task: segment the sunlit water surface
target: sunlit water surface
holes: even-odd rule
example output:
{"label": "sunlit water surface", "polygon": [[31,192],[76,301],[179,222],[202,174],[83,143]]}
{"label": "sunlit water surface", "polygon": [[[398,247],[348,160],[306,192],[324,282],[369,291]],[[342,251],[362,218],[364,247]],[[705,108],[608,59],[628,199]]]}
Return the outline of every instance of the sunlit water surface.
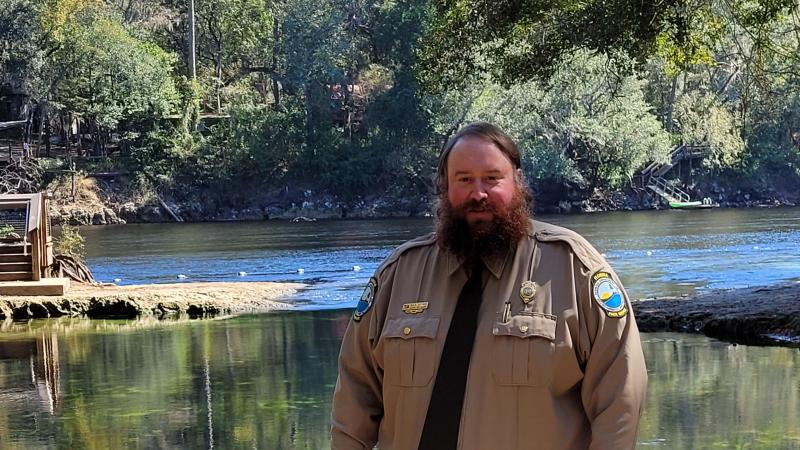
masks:
{"label": "sunlit water surface", "polygon": [[[331,308],[352,307],[371,274],[398,244],[431,231],[432,219],[381,220],[323,221],[308,223],[267,222],[184,224],[152,224],[86,228],[88,261],[98,280],[129,284],[205,281],[286,281],[307,283],[311,287],[292,300],[311,308]],[[704,289],[768,285],[783,281],[800,280],[800,208],[779,209],[743,209],[679,211],[624,212],[545,217],[541,219],[576,230],[597,247],[615,268],[632,298],[685,294]]]}

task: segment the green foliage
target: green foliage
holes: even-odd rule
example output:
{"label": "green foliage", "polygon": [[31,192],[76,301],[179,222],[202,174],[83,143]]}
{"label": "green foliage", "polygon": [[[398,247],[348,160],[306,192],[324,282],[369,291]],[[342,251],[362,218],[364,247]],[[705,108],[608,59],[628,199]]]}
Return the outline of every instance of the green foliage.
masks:
{"label": "green foliage", "polygon": [[673,117],[676,123],[676,130],[682,142],[694,145],[709,145],[710,153],[705,162],[712,167],[726,167],[737,163],[744,148],[744,143],[739,133],[740,127],[735,123],[735,119],[730,111],[721,104],[714,94],[698,91],[693,91],[684,95],[677,100]]}
{"label": "green foliage", "polygon": [[6,237],[11,233],[15,231],[14,227],[10,225],[6,224],[0,224],[0,238],[2,238]]}
{"label": "green foliage", "polygon": [[709,146],[711,153],[704,163],[713,170],[764,178],[770,171],[800,177],[800,45],[800,21],[794,0],[707,0],[550,2],[545,0],[365,2],[308,0],[196,2],[197,80],[185,77],[187,4],[177,0],[7,0],[0,5],[0,96],[7,85],[26,92],[38,119],[47,110],[51,127],[63,127],[76,118],[94,142],[113,140],[133,176],[177,196],[218,196],[219,204],[247,202],[246,196],[295,184],[349,199],[390,192],[414,198],[428,193],[439,148],[465,121],[481,119],[497,123],[516,138],[524,152],[524,169],[534,185],[620,188],[650,161],[664,161],[671,146],[681,142]]}
{"label": "green foliage", "polygon": [[55,254],[71,256],[79,260],[83,260],[85,256],[85,238],[81,235],[80,231],[77,227],[64,224],[66,225],[61,226],[59,235],[54,239],[53,248]]}
{"label": "green foliage", "polygon": [[52,83],[59,88],[55,91],[60,94],[54,98],[65,110],[95,120],[100,126],[115,129],[121,121],[140,115],[161,116],[171,111],[179,98],[170,74],[174,57],[157,46],[140,39],[124,27],[119,17],[102,5],[91,5],[71,14],[70,21],[64,24],[58,35],[63,37],[50,59]]}
{"label": "green foliage", "polygon": [[[491,73],[500,82],[507,85],[536,78],[545,79],[552,75],[564,57],[582,49],[613,56],[626,55],[641,62],[657,53],[670,58],[670,64],[683,68],[690,64],[709,61],[709,47],[722,36],[724,25],[719,22],[719,3],[715,0],[671,0],[659,2],[646,2],[630,0],[593,0],[578,2],[555,2],[543,0],[473,0],[469,1],[435,0],[432,20],[421,52],[421,74],[429,89],[442,90],[454,85],[461,86],[481,73]],[[794,0],[751,0],[732,2],[738,26],[755,29],[799,8]]]}
{"label": "green foliage", "polygon": [[298,105],[289,104],[286,110],[276,112],[265,105],[243,104],[229,108],[230,119],[224,119],[209,125],[210,130],[207,135],[200,136],[193,153],[184,159],[181,172],[177,177],[195,181],[197,185],[211,188],[222,194],[241,195],[240,188],[241,184],[257,180],[262,180],[269,185],[276,185],[283,181],[283,177],[292,169],[302,150],[303,138],[303,120],[302,111]]}
{"label": "green foliage", "polygon": [[489,84],[473,101],[465,118],[472,120],[485,120],[499,124],[515,139],[523,152],[526,172],[533,182],[553,181],[585,187],[603,187],[618,188],[629,182],[635,172],[652,160],[666,160],[670,147],[670,139],[653,114],[652,109],[644,100],[644,81],[634,76],[616,78],[605,70],[607,60],[601,57],[582,54],[561,65],[547,85],[534,82],[516,85],[507,89]]}

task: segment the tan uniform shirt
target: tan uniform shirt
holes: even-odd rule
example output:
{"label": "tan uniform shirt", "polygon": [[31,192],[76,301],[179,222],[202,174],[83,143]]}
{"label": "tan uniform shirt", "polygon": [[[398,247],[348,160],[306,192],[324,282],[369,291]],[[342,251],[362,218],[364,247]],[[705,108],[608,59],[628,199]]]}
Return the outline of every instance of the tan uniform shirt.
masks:
{"label": "tan uniform shirt", "polygon": [[[626,295],[622,291],[624,311],[614,313],[601,307],[594,290],[598,278],[609,277],[622,289],[615,274],[594,248],[573,231],[540,222],[531,222],[531,231],[504,260],[484,261],[488,270],[469,369],[458,444],[461,450],[568,449],[633,449],[648,380],[638,332]],[[398,248],[376,272],[377,285],[372,307],[357,321],[351,320],[342,345],[332,413],[332,450],[371,449],[376,443],[381,450],[417,450],[439,362],[456,302],[468,276],[455,256],[439,248],[433,235],[411,241]],[[520,291],[525,281],[532,281],[535,289],[531,301],[524,303]],[[504,314],[506,301],[510,301],[510,314]]]}

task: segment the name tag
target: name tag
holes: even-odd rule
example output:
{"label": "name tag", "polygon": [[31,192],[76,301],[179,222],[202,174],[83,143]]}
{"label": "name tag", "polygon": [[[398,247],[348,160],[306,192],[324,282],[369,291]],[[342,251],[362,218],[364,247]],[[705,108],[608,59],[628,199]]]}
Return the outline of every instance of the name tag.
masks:
{"label": "name tag", "polygon": [[429,303],[427,302],[416,302],[412,303],[406,303],[402,305],[402,311],[406,314],[417,314],[425,311],[428,307]]}

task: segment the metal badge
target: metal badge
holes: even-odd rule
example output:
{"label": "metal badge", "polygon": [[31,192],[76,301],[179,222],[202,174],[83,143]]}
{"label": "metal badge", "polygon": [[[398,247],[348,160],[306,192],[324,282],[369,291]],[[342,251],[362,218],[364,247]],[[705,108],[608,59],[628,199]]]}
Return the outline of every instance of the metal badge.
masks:
{"label": "metal badge", "polygon": [[534,298],[536,291],[536,287],[534,282],[529,280],[522,283],[520,290],[520,297],[523,303],[527,304],[531,302]]}
{"label": "metal badge", "polygon": [[406,303],[402,305],[402,311],[406,314],[417,314],[425,311],[428,307],[429,303],[427,302],[416,302],[412,303]]}

